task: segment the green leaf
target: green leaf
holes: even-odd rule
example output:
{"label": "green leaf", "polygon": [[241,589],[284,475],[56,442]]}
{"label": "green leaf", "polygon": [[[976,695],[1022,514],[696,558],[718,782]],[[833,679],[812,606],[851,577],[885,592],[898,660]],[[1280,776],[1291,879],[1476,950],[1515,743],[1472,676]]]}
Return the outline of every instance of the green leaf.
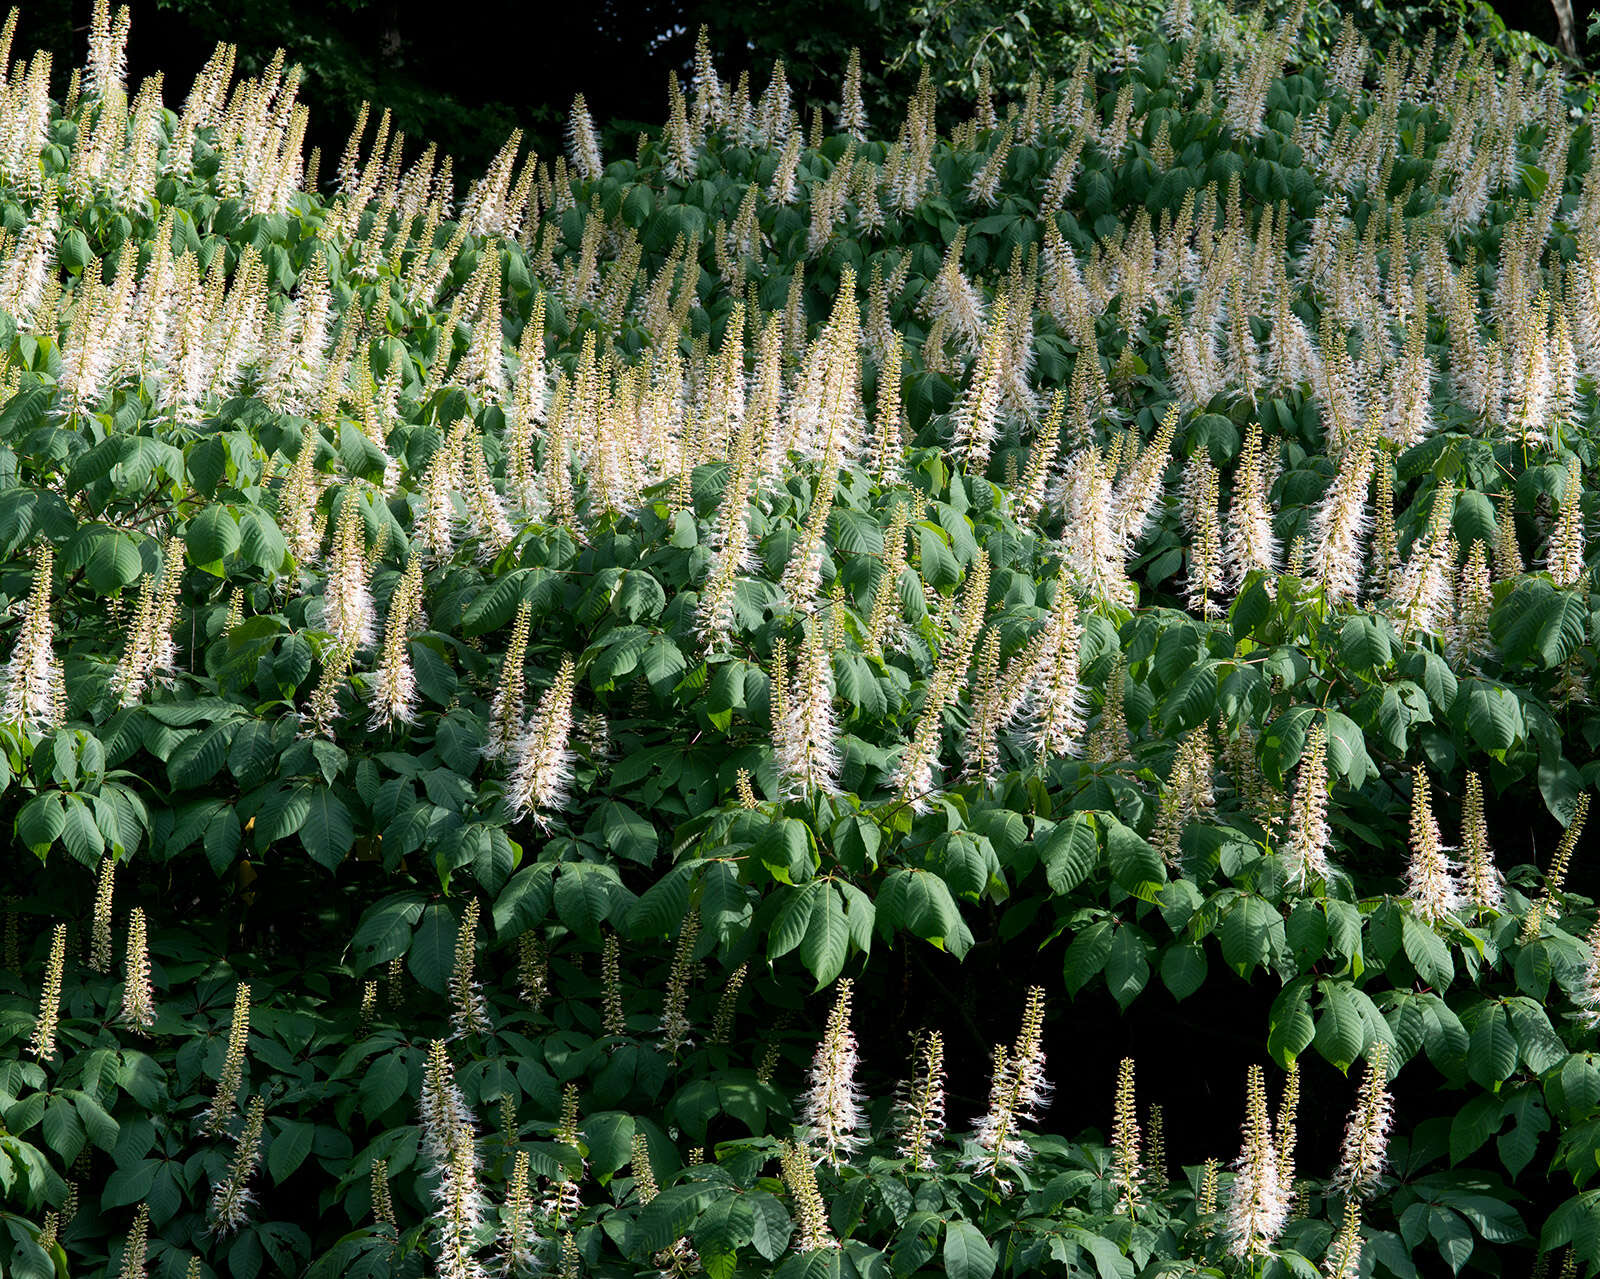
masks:
{"label": "green leaf", "polygon": [[998,1263],[998,1255],[978,1228],[963,1220],[952,1220],[946,1223],[943,1257],[947,1279],[990,1279]]}
{"label": "green leaf", "polygon": [[1095,976],[1103,970],[1111,954],[1113,924],[1103,919],[1080,930],[1066,950],[1063,961],[1063,976],[1069,992],[1075,995]]}
{"label": "green leaf", "polygon": [[372,1060],[360,1077],[357,1087],[357,1094],[363,1116],[370,1121],[379,1118],[405,1094],[407,1086],[407,1070],[399,1052],[390,1052]]}
{"label": "green leaf", "polygon": [[593,939],[598,938],[600,925],[610,919],[615,903],[620,902],[620,886],[611,868],[579,863],[561,865],[555,875],[553,895],[556,911],[563,924],[581,936]]}
{"label": "green leaf", "polygon": [[237,548],[244,560],[270,574],[276,575],[283,572],[288,555],[287,542],[276,524],[266,512],[255,509],[248,509],[240,513]]}
{"label": "green leaf", "polygon": [[66,850],[77,860],[87,866],[94,866],[98,864],[104,851],[105,841],[89,805],[81,797],[74,795],[67,798],[61,841]]}
{"label": "green leaf", "polygon": [[1344,777],[1352,788],[1360,789],[1375,770],[1367,751],[1362,730],[1353,720],[1338,711],[1328,710],[1324,717],[1327,734],[1327,756],[1330,769],[1334,774]]}
{"label": "green leaf", "polygon": [[224,560],[238,549],[241,541],[240,528],[232,510],[228,506],[219,503],[207,506],[187,524],[184,535],[190,561],[198,568],[219,577],[224,576]]}
{"label": "green leaf", "polygon": [[1454,975],[1453,959],[1448,945],[1441,939],[1430,925],[1408,913],[1404,918],[1402,928],[1403,947],[1407,957],[1423,981],[1441,991],[1449,987]]}
{"label": "green leaf", "polygon": [[37,795],[24,804],[18,814],[16,825],[17,837],[33,852],[41,858],[65,829],[66,815],[60,792],[51,791]]}
{"label": "green leaf", "polygon": [[1283,921],[1276,908],[1264,899],[1253,895],[1240,895],[1222,918],[1219,935],[1224,960],[1243,976],[1247,976],[1252,967],[1266,965],[1284,946]]}
{"label": "green leaf", "polygon": [[422,915],[425,902],[421,894],[409,891],[390,895],[369,908],[363,915],[352,940],[358,968],[368,969],[405,953],[411,942],[415,923]]}
{"label": "green leaf", "polygon": [[1068,894],[1083,882],[1099,862],[1099,844],[1086,816],[1074,812],[1054,825],[1040,842],[1036,837],[1039,859],[1044,864],[1049,889],[1058,894]]}
{"label": "green leaf", "polygon": [[1208,966],[1204,948],[1197,943],[1185,941],[1173,944],[1167,948],[1162,957],[1160,967],[1162,980],[1177,1001],[1181,1001],[1196,993],[1203,985],[1207,974]]}
{"label": "green leaf", "polygon": [[752,1243],[758,1254],[769,1262],[776,1260],[787,1248],[793,1229],[790,1215],[780,1200],[765,1190],[757,1189],[747,1193],[745,1199],[753,1211]]}
{"label": "green leaf", "polygon": [[1124,1011],[1147,983],[1150,975],[1149,944],[1138,929],[1125,923],[1114,931],[1105,970],[1108,989]]}
{"label": "green leaf", "polygon": [[1471,1078],[1485,1088],[1493,1088],[1511,1075],[1517,1065],[1518,1051],[1506,1009],[1499,1002],[1483,1001],[1466,1010],[1461,1018],[1469,1033],[1467,1069]]}
{"label": "green leaf", "polygon": [[407,967],[421,986],[436,993],[443,993],[453,965],[457,928],[456,917],[447,905],[435,902],[425,907],[415,932],[407,956]]}
{"label": "green leaf", "polygon": [[1366,1044],[1366,1027],[1348,983],[1333,981],[1320,982],[1321,1001],[1314,1040],[1318,1053],[1342,1071],[1346,1071],[1361,1056]]}
{"label": "green leaf", "polygon": [[656,833],[650,822],[629,806],[615,800],[608,800],[599,809],[601,829],[608,847],[619,856],[642,865],[649,865],[655,858],[658,848]]}
{"label": "green leaf", "polygon": [[1465,681],[1463,694],[1458,697],[1457,706],[1461,708],[1467,730],[1480,747],[1491,754],[1500,756],[1519,740],[1524,732],[1524,723],[1518,699],[1508,688],[1482,680]]}
{"label": "green leaf", "polygon": [[315,1132],[314,1124],[296,1120],[288,1119],[277,1122],[277,1131],[268,1147],[266,1160],[268,1169],[275,1184],[280,1184],[299,1168],[311,1151]]}
{"label": "green leaf", "polygon": [[298,833],[302,843],[313,860],[330,871],[336,868],[354,845],[353,821],[348,808],[341,799],[324,787],[318,787],[310,795],[307,815]]}
{"label": "green leaf", "polygon": [[1299,978],[1286,985],[1274,1000],[1269,1013],[1268,1050],[1279,1065],[1285,1067],[1312,1043],[1315,1037],[1315,1030],[1309,1006],[1309,997],[1313,980],[1308,976]]}
{"label": "green leaf", "polygon": [[799,946],[810,931],[812,915],[818,908],[826,886],[819,882],[809,882],[786,891],[768,937],[767,954],[769,960],[778,958]]}
{"label": "green leaf", "polygon": [[1118,884],[1129,893],[1145,901],[1153,901],[1166,879],[1165,867],[1158,852],[1134,831],[1114,818],[1105,815],[1107,827],[1107,861]]}
{"label": "green leaf", "polygon": [[817,980],[815,989],[820,990],[829,985],[840,975],[848,955],[850,931],[839,894],[832,884],[823,884],[800,947],[800,959]]}

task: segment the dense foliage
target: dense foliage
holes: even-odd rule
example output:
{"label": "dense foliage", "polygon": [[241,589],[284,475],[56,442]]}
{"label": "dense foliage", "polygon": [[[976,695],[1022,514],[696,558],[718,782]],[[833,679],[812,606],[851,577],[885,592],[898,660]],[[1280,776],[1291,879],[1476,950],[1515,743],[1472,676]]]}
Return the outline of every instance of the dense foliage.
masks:
{"label": "dense foliage", "polygon": [[[1088,59],[940,131],[928,80],[888,144],[868,133],[858,67],[845,73],[835,119],[798,120],[779,72],[762,94],[719,77],[709,47],[633,158],[606,158],[581,101],[554,166],[506,150],[458,201],[449,163],[367,119],[316,196],[293,67],[240,81],[222,49],[174,113],[157,82],[123,86],[124,19],[97,5],[86,67],[54,101],[48,59],[0,60],[1,590],[10,602],[0,703],[9,900],[0,970],[0,1265],[14,1275],[749,1274],[886,1276],[1515,1273],[1560,1248],[1580,1273],[1600,1266],[1600,939],[1579,836],[1599,767],[1600,612],[1589,555],[1600,363],[1600,180],[1578,95],[1477,45],[1300,44],[1300,14],[1274,25],[1180,2],[1114,66]],[[1094,1010],[1103,1003],[1147,1029],[1142,1098]],[[1233,1047],[1221,1054],[1181,1029],[1196,1004]]]}

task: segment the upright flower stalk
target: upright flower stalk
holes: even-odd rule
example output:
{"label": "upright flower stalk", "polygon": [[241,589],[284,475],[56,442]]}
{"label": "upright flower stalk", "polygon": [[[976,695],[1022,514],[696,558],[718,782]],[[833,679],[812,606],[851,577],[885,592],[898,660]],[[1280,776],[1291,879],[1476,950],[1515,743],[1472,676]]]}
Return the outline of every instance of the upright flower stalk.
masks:
{"label": "upright flower stalk", "polygon": [[944,1136],[945,1098],[943,1037],[938,1031],[923,1034],[918,1045],[913,1076],[902,1085],[895,1107],[896,1150],[914,1170],[928,1172],[937,1167],[933,1152]]}
{"label": "upright flower stalk", "polygon": [[124,974],[124,987],[118,1021],[139,1033],[145,1033],[155,1024],[156,1016],[151,979],[145,914],[141,907],[133,907],[129,917]]}
{"label": "upright flower stalk", "polygon": [[30,1054],[42,1060],[55,1056],[67,937],[67,927],[65,923],[55,925],[33,1034],[29,1046]]}
{"label": "upright flower stalk", "polygon": [[251,991],[248,983],[240,983],[237,987],[225,1056],[212,1103],[202,1115],[201,1131],[210,1134],[220,1133],[235,1111],[238,1090],[242,1083],[250,1023]]}
{"label": "upright flower stalk", "polygon": [[227,1176],[214,1187],[209,1213],[212,1233],[224,1237],[234,1233],[248,1221],[250,1209],[256,1202],[248,1187],[258,1163],[264,1120],[264,1099],[258,1095],[251,1098],[247,1109],[244,1127],[241,1131]]}
{"label": "upright flower stalk", "polygon": [[62,666],[54,651],[54,629],[51,613],[51,581],[53,569],[53,551],[47,544],[38,553],[32,590],[23,605],[21,626],[11,655],[0,678],[4,690],[0,702],[0,722],[28,733],[42,732],[59,725],[65,719],[66,697]]}
{"label": "upright flower stalk", "polygon": [[835,1003],[813,1060],[807,1088],[801,1099],[801,1114],[809,1145],[817,1147],[821,1159],[834,1166],[843,1162],[863,1145],[866,1120],[862,1105],[862,1095],[856,1080],[858,1053],[855,1037],[850,1025],[852,983],[846,978],[838,983]]}
{"label": "upright flower stalk", "polygon": [[1222,1230],[1228,1253],[1240,1259],[1266,1256],[1288,1221],[1288,1195],[1281,1183],[1278,1154],[1274,1143],[1268,1112],[1264,1072],[1258,1064],[1250,1066],[1247,1079],[1247,1104],[1241,1151],[1233,1166],[1235,1174],[1230,1190]]}
{"label": "upright flower stalk", "polygon": [[516,742],[513,752],[513,767],[507,783],[508,800],[515,818],[531,817],[540,827],[548,829],[551,816],[564,806],[572,775],[573,756],[569,745],[573,718],[572,706],[576,679],[575,665],[570,657],[564,658],[555,679],[540,700],[533,717]]}
{"label": "upright flower stalk", "polygon": [[1351,1198],[1369,1199],[1376,1193],[1387,1165],[1387,1143],[1393,1120],[1393,1105],[1387,1079],[1386,1045],[1378,1040],[1370,1054],[1360,1093],[1348,1120],[1341,1147],[1340,1163],[1331,1183]]}

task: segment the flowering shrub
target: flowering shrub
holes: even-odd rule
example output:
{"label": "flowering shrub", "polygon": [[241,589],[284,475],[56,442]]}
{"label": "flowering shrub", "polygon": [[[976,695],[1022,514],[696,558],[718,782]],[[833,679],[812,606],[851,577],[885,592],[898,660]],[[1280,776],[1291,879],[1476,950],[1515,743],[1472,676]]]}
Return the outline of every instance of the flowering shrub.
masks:
{"label": "flowering shrub", "polygon": [[[450,161],[366,118],[323,182],[290,66],[239,83],[222,48],[174,114],[158,81],[123,85],[126,20],[101,2],[65,99],[51,99],[49,58],[0,59],[0,530],[11,611],[0,701],[0,802],[13,832],[0,985],[0,1248],[8,1275],[186,1275],[909,1275],[1514,1273],[1561,1248],[1575,1273],[1600,1265],[1600,924],[1576,890],[1600,723],[1589,702],[1600,624],[1587,550],[1600,352],[1600,192],[1589,122],[1564,89],[1465,42],[1373,52],[1351,24],[1329,59],[1304,60],[1296,20],[1270,26],[1181,0],[1111,68],[1088,63],[941,129],[927,86],[879,141],[850,66],[835,120],[794,118],[780,65],[763,92],[720,79],[709,47],[633,160],[606,156],[581,98],[563,157],[522,156],[517,137],[459,196]],[[1143,1067],[1084,1030],[1098,999],[1168,1033]],[[1176,1018],[1195,1003],[1239,1047],[1239,1070],[1185,1040]],[[1180,1076],[1205,1108],[1164,1099]]]}

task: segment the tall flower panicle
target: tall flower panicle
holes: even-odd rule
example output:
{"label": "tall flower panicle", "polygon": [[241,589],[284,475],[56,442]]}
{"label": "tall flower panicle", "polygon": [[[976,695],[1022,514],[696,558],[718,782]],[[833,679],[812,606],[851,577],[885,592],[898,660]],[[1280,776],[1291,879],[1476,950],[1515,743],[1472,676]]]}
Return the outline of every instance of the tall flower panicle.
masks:
{"label": "tall flower panicle", "polygon": [[506,1273],[516,1275],[533,1273],[537,1265],[536,1250],[541,1241],[534,1228],[534,1213],[530,1190],[530,1154],[526,1151],[517,1151],[514,1158],[501,1217],[499,1252],[501,1264]]}
{"label": "tall flower panicle", "polygon": [[1452,535],[1450,522],[1455,500],[1454,487],[1446,482],[1436,491],[1428,523],[1424,532],[1417,540],[1405,565],[1395,574],[1392,591],[1394,605],[1393,616],[1402,639],[1414,633],[1437,634],[1443,630],[1452,595],[1451,577],[1458,548]]}
{"label": "tall flower panicle", "polygon": [[1547,553],[1547,567],[1557,586],[1574,587],[1583,576],[1586,566],[1584,557],[1585,541],[1582,507],[1582,474],[1578,458],[1574,454],[1567,459],[1566,481],[1557,523],[1550,537]]}
{"label": "tall flower panicle", "polygon": [[55,1056],[68,927],[63,922],[55,926],[34,1029],[28,1048],[32,1055],[42,1060]]}
{"label": "tall flower panicle", "polygon": [[858,1050],[850,1022],[852,983],[845,978],[838,983],[836,1000],[815,1055],[801,1106],[802,1121],[808,1132],[808,1143],[819,1147],[819,1158],[836,1167],[862,1146],[866,1119],[862,1106],[862,1095],[856,1080]]}
{"label": "tall flower panicle", "polygon": [[1457,668],[1472,671],[1481,670],[1481,660],[1494,651],[1488,622],[1494,604],[1486,544],[1481,540],[1473,540],[1455,587],[1455,606],[1445,625],[1446,654]]}
{"label": "tall flower panicle", "polygon": [[[544,1215],[552,1221],[558,1229],[566,1227],[583,1208],[579,1181],[587,1168],[587,1161],[579,1159],[577,1176],[565,1171],[553,1188],[544,1205]],[[579,1144],[579,1099],[577,1085],[569,1082],[563,1089],[560,1114],[551,1139],[558,1144],[576,1148]]]}
{"label": "tall flower panicle", "polygon": [[107,857],[101,860],[94,903],[88,966],[96,972],[109,973],[112,960],[112,914],[115,868],[115,858]]}
{"label": "tall flower panicle", "polygon": [[1495,581],[1513,580],[1524,572],[1526,567],[1521,551],[1514,516],[1513,503],[1508,496],[1501,500],[1498,507],[1493,545],[1493,568]]}
{"label": "tall flower panicle", "polygon": [[699,932],[700,915],[692,911],[684,918],[675,947],[666,989],[660,1026],[663,1049],[674,1062],[682,1050],[690,1045],[692,1027],[687,1014],[688,999],[696,968],[694,954]]}
{"label": "tall flower panicle", "polygon": [[988,783],[998,774],[1001,761],[998,733],[1003,712],[1003,690],[1000,686],[1000,635],[992,629],[986,637],[976,664],[970,690],[971,711],[968,722],[965,746],[967,773]]}
{"label": "tall flower panicle", "polygon": [[1031,1157],[1031,1150],[1020,1134],[1020,1125],[1037,1121],[1049,1104],[1052,1088],[1044,1073],[1045,1057],[1043,1046],[1044,992],[1042,987],[1029,988],[1018,1038],[1009,1052],[1002,1044],[995,1047],[988,1111],[975,1122],[976,1155],[965,1161],[981,1176],[987,1176],[997,1189],[1006,1189],[1009,1183],[1002,1175],[1003,1171],[1023,1167]]}
{"label": "tall flower panicle", "polygon": [[553,683],[542,696],[532,718],[514,745],[512,770],[507,783],[507,796],[515,818],[530,817],[542,828],[548,829],[550,815],[564,806],[572,776],[573,756],[570,746],[576,673],[572,658],[564,658]]}
{"label": "tall flower panicle", "polygon": [[1235,1177],[1230,1188],[1222,1232],[1229,1254],[1241,1259],[1266,1256],[1287,1223],[1288,1201],[1280,1182],[1278,1154],[1273,1141],[1269,1117],[1264,1072],[1258,1064],[1250,1066],[1247,1081],[1247,1107],[1241,1152],[1234,1164]]}
{"label": "tall flower panicle", "polygon": [[502,663],[496,691],[491,703],[489,723],[482,753],[487,758],[498,758],[512,749],[523,729],[525,682],[524,665],[531,622],[532,601],[524,599],[518,609]]}
{"label": "tall flower panicle", "polygon": [[864,651],[877,655],[899,638],[895,633],[901,621],[903,610],[899,589],[900,579],[907,565],[907,538],[910,510],[910,502],[896,502],[884,538],[883,569],[879,575],[863,643]]}
{"label": "tall flower panicle", "polygon": [[934,1030],[922,1035],[918,1044],[912,1077],[903,1084],[895,1103],[894,1120],[897,1153],[916,1171],[933,1171],[937,1166],[933,1152],[944,1137],[945,1091],[944,1048],[942,1035]]}
{"label": "tall flower panicle", "polygon": [[598,132],[593,118],[590,114],[584,96],[580,93],[573,99],[568,124],[568,148],[570,156],[581,178],[587,181],[594,181],[602,175],[604,165],[598,142]]}
{"label": "tall flower panicle", "polygon": [[1362,1086],[1355,1105],[1348,1119],[1341,1149],[1340,1163],[1331,1183],[1348,1196],[1363,1199],[1371,1198],[1379,1188],[1387,1163],[1388,1136],[1393,1120],[1393,1105],[1387,1082],[1386,1046],[1382,1041],[1377,1041],[1369,1058]]}
{"label": "tall flower panicle", "polygon": [[1129,608],[1137,601],[1137,591],[1124,570],[1126,544],[1117,526],[1112,482],[1098,448],[1091,446],[1074,453],[1066,464],[1062,493],[1063,536],[1059,545],[1063,563],[1080,591],[1092,601]]}
{"label": "tall flower panicle", "polygon": [[998,433],[1003,379],[1008,346],[1008,300],[1004,294],[995,302],[973,379],[952,414],[953,433],[950,451],[963,462],[968,470],[980,475],[985,471]]}
{"label": "tall flower panicle", "polygon": [[1463,885],[1466,898],[1477,911],[1499,910],[1505,901],[1502,878],[1495,865],[1485,817],[1482,784],[1479,774],[1472,772],[1467,774],[1462,819]]}
{"label": "tall flower panicle", "polygon": [[1600,916],[1587,935],[1587,951],[1581,988],[1574,995],[1574,1001],[1579,1010],[1578,1019],[1582,1025],[1591,1029],[1600,1025]]}
{"label": "tall flower panicle", "polygon": [[242,1083],[250,1023],[251,989],[247,983],[239,983],[236,992],[225,1055],[212,1103],[201,1115],[201,1132],[209,1134],[221,1133],[236,1109],[238,1091]]}
{"label": "tall flower panicle", "polygon": [[1197,452],[1191,460],[1185,479],[1190,490],[1192,514],[1188,521],[1191,533],[1185,598],[1188,609],[1208,619],[1218,616],[1222,609],[1221,597],[1225,588],[1224,556],[1221,527],[1218,515],[1219,478],[1217,470],[1202,453]]}
{"label": "tall flower panicle", "polygon": [[1091,763],[1102,766],[1127,759],[1131,753],[1132,745],[1125,711],[1126,663],[1119,660],[1108,677],[1099,715],[1089,737],[1085,753]]}
{"label": "tall flower panicle", "polygon": [[66,695],[61,665],[53,650],[54,630],[51,614],[52,549],[46,544],[38,554],[32,591],[23,606],[22,621],[13,651],[0,677],[5,692],[0,700],[0,722],[32,734],[58,726],[65,719]]}
{"label": "tall flower panicle", "polygon": [[1275,1147],[1277,1152],[1280,1188],[1286,1200],[1292,1200],[1295,1177],[1295,1155],[1297,1140],[1296,1120],[1300,1093],[1299,1062],[1291,1058],[1287,1068],[1285,1082],[1274,1124]]}
{"label": "tall flower panicle", "polygon": [[140,1033],[147,1032],[156,1020],[153,990],[151,981],[146,919],[142,907],[134,907],[129,916],[122,1001],[117,1021]]}
{"label": "tall flower panicle", "polygon": [[1314,513],[1312,524],[1313,575],[1330,602],[1350,602],[1356,598],[1363,565],[1363,547],[1370,520],[1366,498],[1376,457],[1377,418],[1369,418],[1367,425],[1345,450],[1339,469],[1325,497]]}
{"label": "tall flower panicle", "polygon": [[748,974],[748,963],[741,963],[727,976],[713,1016],[710,1043],[725,1044],[731,1042],[735,1018],[737,1014],[740,991]]}
{"label": "tall flower panicle", "polygon": [[149,1210],[147,1203],[140,1203],[138,1207],[124,1245],[119,1279],[145,1279],[148,1244]]}
{"label": "tall flower panicle", "polygon": [[488,1279],[488,1272],[476,1255],[480,1230],[487,1217],[487,1204],[478,1180],[476,1151],[469,1131],[461,1131],[454,1141],[450,1162],[434,1190],[435,1210],[433,1221],[435,1237],[435,1262],[439,1279]]}
{"label": "tall flower panicle", "polygon": [[370,1177],[370,1194],[373,1218],[376,1223],[392,1227],[396,1225],[391,1189],[389,1183],[386,1159],[373,1159]]}
{"label": "tall flower panicle", "polygon": [[453,1157],[454,1148],[463,1135],[470,1141],[475,1119],[456,1083],[446,1044],[442,1039],[430,1042],[428,1057],[423,1073],[419,1104],[420,1149],[431,1176],[439,1177]]}
{"label": "tall flower panicle", "polygon": [[1415,904],[1419,916],[1431,923],[1455,913],[1463,906],[1459,885],[1460,869],[1448,856],[1438,824],[1432,812],[1429,782],[1424,768],[1420,765],[1415,768],[1412,798],[1410,836],[1411,856],[1407,871],[1407,895]]}
{"label": "tall flower panicle", "polygon": [[839,1247],[838,1243],[829,1230],[826,1206],[821,1196],[813,1165],[815,1160],[808,1150],[792,1142],[781,1146],[780,1161],[783,1180],[793,1203],[797,1227],[793,1244],[794,1252],[801,1254]]}
{"label": "tall flower panicle", "polygon": [[417,687],[410,655],[410,635],[422,625],[422,559],[413,554],[391,596],[381,655],[369,690],[369,701],[372,711],[370,727],[384,728],[414,722],[416,715]]}
{"label": "tall flower panicle", "polygon": [[536,932],[530,930],[519,935],[517,968],[519,993],[523,1001],[536,1010],[541,1007],[549,992],[549,978],[548,959],[543,942]]}
{"label": "tall flower panicle", "polygon": [[300,717],[305,735],[333,739],[335,726],[343,714],[340,695],[354,660],[355,651],[352,645],[345,643],[332,643],[322,654],[322,670]]}
{"label": "tall flower panicle", "polygon": [[375,633],[375,608],[370,589],[365,537],[365,524],[360,502],[354,494],[348,494],[340,505],[336,521],[324,597],[325,625],[339,643],[362,649],[372,645]]}
{"label": "tall flower panicle", "polygon": [[1164,1128],[1164,1113],[1161,1105],[1151,1105],[1148,1111],[1147,1120],[1148,1148],[1147,1171],[1149,1183],[1155,1195],[1164,1194],[1169,1186]]}
{"label": "tall flower panicle", "polygon": [[627,1033],[626,1015],[622,992],[621,969],[621,941],[615,932],[606,930],[602,944],[602,985],[603,1023],[605,1034],[609,1036],[621,1036]]}
{"label": "tall flower panicle", "polygon": [[1589,792],[1582,792],[1578,796],[1572,816],[1546,872],[1544,889],[1524,919],[1518,939],[1524,944],[1537,937],[1557,894],[1562,892],[1567,871],[1585,826],[1590,804]]}
{"label": "tall flower panicle", "polygon": [[934,788],[934,771],[940,751],[944,711],[961,686],[977,646],[987,606],[991,567],[986,553],[980,550],[969,572],[960,603],[956,629],[941,650],[938,664],[926,686],[922,709],[910,740],[890,781],[900,800],[919,812],[929,809]]}
{"label": "tall flower panicle", "polygon": [[1078,617],[1078,600],[1065,573],[1058,577],[1055,602],[1038,650],[1038,664],[1027,678],[1030,691],[1026,738],[1041,762],[1050,757],[1075,756],[1085,727],[1084,699],[1080,685],[1080,645],[1082,630]]}
{"label": "tall flower panicle", "polygon": [[209,1209],[210,1231],[221,1238],[233,1234],[248,1221],[250,1209],[256,1202],[248,1187],[260,1158],[260,1145],[264,1123],[264,1099],[257,1095],[252,1097],[247,1108],[245,1122],[238,1139],[233,1160],[225,1178],[214,1187]]}
{"label": "tall flower panicle", "polygon": [[1224,557],[1231,583],[1241,585],[1249,573],[1259,571],[1271,578],[1277,573],[1282,549],[1273,529],[1273,517],[1268,495],[1270,480],[1261,429],[1258,423],[1252,423],[1248,430],[1238,465],[1235,471],[1224,542]]}
{"label": "tall flower panicle", "polygon": [[122,707],[130,707],[138,702],[152,682],[173,665],[176,656],[172,633],[176,619],[184,551],[182,543],[174,538],[166,547],[165,564],[161,578],[146,574],[141,583],[132,626],[128,633],[121,658],[112,677],[111,687]]}
{"label": "tall flower panicle", "polygon": [[[805,629],[796,664],[796,671],[785,701],[784,714],[774,726],[777,762],[788,794],[795,797],[812,791],[831,793],[837,789],[837,776],[841,763],[837,751],[833,703],[834,692],[831,662],[824,627],[815,619]],[[788,680],[787,673],[780,671],[777,678]]]}
{"label": "tall flower panicle", "polygon": [[449,984],[453,1038],[470,1034],[485,1035],[492,1029],[488,1004],[474,975],[476,955],[476,933],[480,904],[474,899],[468,902],[458,930],[452,971]]}
{"label": "tall flower panicle", "polygon": [[1119,1065],[1115,1095],[1111,1144],[1113,1155],[1112,1182],[1118,1196],[1116,1213],[1132,1214],[1142,1194],[1145,1178],[1142,1160],[1140,1128],[1138,1122],[1135,1089],[1135,1064],[1132,1058],[1124,1058]]}
{"label": "tall flower panicle", "polygon": [[1331,1243],[1324,1260],[1323,1279],[1356,1279],[1360,1272],[1362,1245],[1360,1203],[1356,1197],[1348,1197],[1345,1202],[1341,1228]]}
{"label": "tall flower panicle", "polygon": [[1151,841],[1169,865],[1177,866],[1183,832],[1192,823],[1213,812],[1215,807],[1215,765],[1207,733],[1198,730],[1190,733],[1179,743],[1161,800]]}
{"label": "tall flower panicle", "polygon": [[1326,878],[1332,871],[1327,855],[1331,834],[1327,819],[1329,784],[1326,753],[1326,726],[1319,722],[1310,732],[1298,770],[1283,853],[1292,881],[1303,888],[1315,878]]}
{"label": "tall flower panicle", "polygon": [[1210,1223],[1205,1220],[1214,1216],[1217,1210],[1220,1166],[1220,1161],[1214,1158],[1208,1158],[1203,1166],[1200,1187],[1196,1202],[1196,1214],[1202,1221],[1202,1230],[1209,1234]]}

